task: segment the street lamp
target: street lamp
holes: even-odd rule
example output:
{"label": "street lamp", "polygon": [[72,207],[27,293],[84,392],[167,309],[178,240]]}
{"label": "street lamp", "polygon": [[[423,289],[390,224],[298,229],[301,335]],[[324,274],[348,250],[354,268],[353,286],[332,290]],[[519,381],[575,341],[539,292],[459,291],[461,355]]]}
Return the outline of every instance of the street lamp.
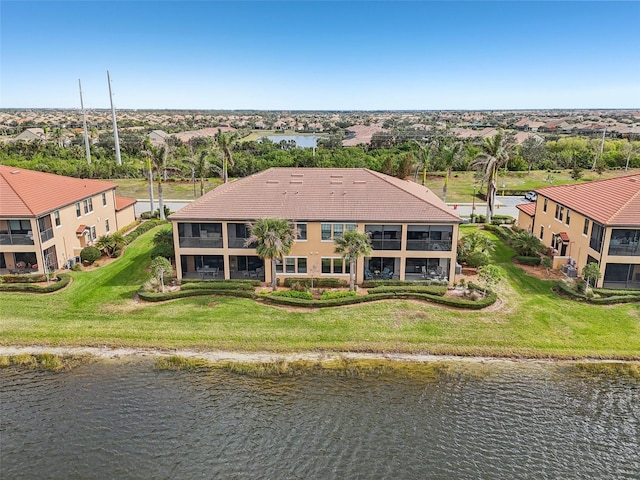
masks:
{"label": "street lamp", "polygon": [[474,183],[473,188],[472,206],[471,219],[471,223],[475,223],[475,204],[476,190],[476,186]]}

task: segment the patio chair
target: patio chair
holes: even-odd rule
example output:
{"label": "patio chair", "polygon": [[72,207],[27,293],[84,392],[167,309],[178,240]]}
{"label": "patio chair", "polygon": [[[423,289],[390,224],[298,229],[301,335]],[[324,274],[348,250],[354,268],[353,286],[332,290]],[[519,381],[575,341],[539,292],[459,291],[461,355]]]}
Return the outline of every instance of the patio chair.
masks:
{"label": "patio chair", "polygon": [[427,273],[426,266],[421,266],[421,270],[422,278],[425,279],[427,278]]}
{"label": "patio chair", "polygon": [[364,276],[365,280],[373,280],[374,278],[373,274],[372,273],[369,269],[365,268],[364,272]]}
{"label": "patio chair", "polygon": [[385,267],[382,272],[382,279],[385,280],[389,280],[393,278],[393,272],[387,267]]}

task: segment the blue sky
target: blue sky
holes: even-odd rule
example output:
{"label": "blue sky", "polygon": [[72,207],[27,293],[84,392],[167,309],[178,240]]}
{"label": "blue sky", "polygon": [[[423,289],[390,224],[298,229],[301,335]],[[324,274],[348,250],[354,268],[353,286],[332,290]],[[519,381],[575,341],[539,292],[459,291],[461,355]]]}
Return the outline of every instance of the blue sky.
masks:
{"label": "blue sky", "polygon": [[77,81],[81,78],[86,108],[109,108],[106,70],[110,70],[116,108],[380,110],[575,108],[640,108],[640,2],[478,1],[457,2],[383,1],[334,2],[330,1],[243,2],[185,1],[87,1],[79,2],[2,0],[0,4],[0,107],[78,108],[79,104]]}

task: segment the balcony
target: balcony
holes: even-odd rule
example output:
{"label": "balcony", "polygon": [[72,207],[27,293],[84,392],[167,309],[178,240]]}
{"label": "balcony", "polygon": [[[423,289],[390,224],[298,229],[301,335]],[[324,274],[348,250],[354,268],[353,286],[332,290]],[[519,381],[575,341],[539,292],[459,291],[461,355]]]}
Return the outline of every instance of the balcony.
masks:
{"label": "balcony", "polygon": [[401,250],[401,240],[397,239],[372,239],[371,242],[372,248],[375,250]]}
{"label": "balcony", "polygon": [[0,233],[0,245],[34,245],[33,235],[29,234],[5,233]]}
{"label": "balcony", "polygon": [[245,246],[246,238],[238,237],[229,237],[228,240],[229,245],[228,248],[232,248],[235,249],[240,248],[244,248],[251,249],[256,247],[254,246],[249,247]]}
{"label": "balcony", "polygon": [[53,238],[54,238],[54,233],[52,228],[49,228],[45,230],[40,232],[41,243],[42,242],[43,243]]}
{"label": "balcony", "polygon": [[451,251],[452,248],[452,244],[451,240],[435,240],[423,239],[409,240],[408,238],[406,250],[411,251]]}
{"label": "balcony", "polygon": [[218,235],[217,237],[210,237],[206,236],[196,237],[179,237],[179,244],[181,248],[222,248],[223,246],[222,237]]}
{"label": "balcony", "polygon": [[640,244],[636,243],[626,244],[622,244],[614,245],[612,241],[609,247],[608,254],[612,256],[640,256]]}

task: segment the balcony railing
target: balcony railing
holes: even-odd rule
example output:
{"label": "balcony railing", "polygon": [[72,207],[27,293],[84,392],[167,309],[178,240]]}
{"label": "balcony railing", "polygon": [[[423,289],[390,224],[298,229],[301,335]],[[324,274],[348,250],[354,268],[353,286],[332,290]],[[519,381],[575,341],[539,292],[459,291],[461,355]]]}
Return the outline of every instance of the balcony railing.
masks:
{"label": "balcony railing", "polygon": [[0,245],[34,245],[33,235],[29,234],[22,234],[2,233],[0,236]]}
{"label": "balcony railing", "polygon": [[245,248],[249,249],[251,248],[255,248],[255,246],[248,246],[250,247],[245,246],[246,238],[236,237],[230,237],[229,236],[228,241],[229,248]]}
{"label": "balcony railing", "polygon": [[179,244],[181,248],[222,248],[223,246],[222,238],[202,237],[179,237]]}
{"label": "balcony railing", "polygon": [[452,247],[452,242],[449,240],[440,240],[418,239],[412,240],[408,239],[407,242],[407,247],[406,247],[408,251],[451,251]]}
{"label": "balcony railing", "polygon": [[631,243],[632,244],[617,244],[619,245],[610,244],[608,254],[615,256],[640,256],[640,244],[636,243],[635,244]]}
{"label": "balcony railing", "polygon": [[49,228],[45,230],[40,232],[41,242],[43,243],[53,238],[54,237],[54,233],[52,228]]}
{"label": "balcony railing", "polygon": [[371,242],[372,248],[375,250],[401,250],[401,240],[391,239],[372,239]]}

